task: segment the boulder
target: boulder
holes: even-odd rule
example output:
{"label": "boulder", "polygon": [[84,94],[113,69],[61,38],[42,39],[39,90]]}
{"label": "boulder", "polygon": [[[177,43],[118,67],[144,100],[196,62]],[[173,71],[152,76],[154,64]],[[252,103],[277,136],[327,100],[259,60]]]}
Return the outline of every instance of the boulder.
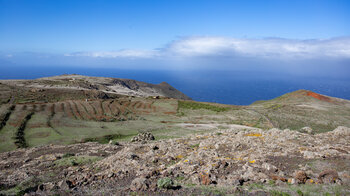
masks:
{"label": "boulder", "polygon": [[299,184],[305,184],[306,180],[307,182],[308,177],[306,173],[307,172],[301,171],[296,171],[294,175],[294,177],[297,181]]}
{"label": "boulder", "polygon": [[146,178],[142,177],[138,178],[136,178],[131,182],[130,189],[133,191],[144,191],[148,189],[149,185]]}
{"label": "boulder", "polygon": [[302,132],[310,134],[313,134],[314,132],[312,128],[308,127],[304,127],[300,129],[301,131]]}
{"label": "boulder", "polygon": [[146,141],[155,140],[155,138],[152,133],[148,132],[144,132],[146,133],[140,133],[136,136],[132,138],[131,142],[139,142]]}
{"label": "boulder", "polygon": [[320,173],[318,177],[319,182],[322,183],[328,184],[332,183],[336,183],[339,179],[339,176],[337,171],[330,169],[332,170],[325,170]]}

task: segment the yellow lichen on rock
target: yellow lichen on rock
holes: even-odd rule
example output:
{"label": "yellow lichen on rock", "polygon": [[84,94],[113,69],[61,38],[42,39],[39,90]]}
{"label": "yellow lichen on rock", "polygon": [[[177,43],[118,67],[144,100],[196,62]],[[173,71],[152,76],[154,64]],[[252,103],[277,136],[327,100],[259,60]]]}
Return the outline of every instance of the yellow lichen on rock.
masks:
{"label": "yellow lichen on rock", "polygon": [[245,134],[244,136],[249,136],[260,137],[263,135],[259,133],[247,133],[249,134]]}

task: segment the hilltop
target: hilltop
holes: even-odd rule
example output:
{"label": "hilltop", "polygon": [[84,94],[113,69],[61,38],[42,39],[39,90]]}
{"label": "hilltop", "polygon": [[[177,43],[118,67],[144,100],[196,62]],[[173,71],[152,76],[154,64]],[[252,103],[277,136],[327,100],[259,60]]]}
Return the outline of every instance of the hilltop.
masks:
{"label": "hilltop", "polygon": [[25,102],[51,102],[68,99],[78,99],[115,98],[121,95],[142,97],[159,96],[180,99],[190,99],[190,98],[167,83],[163,82],[159,84],[152,84],[128,79],[124,79],[100,77],[92,77],[73,74],[70,75],[66,74],[64,75],[56,76],[36,79],[34,80],[0,80],[0,91],[5,92],[1,96],[2,101],[13,101],[18,103]]}
{"label": "hilltop", "polygon": [[283,192],[296,193],[296,189],[312,193],[309,189],[316,189],[325,193],[349,193],[349,151],[350,101],[319,94],[308,90],[300,90],[286,94],[271,100],[259,101],[247,106],[239,106],[191,101],[189,97],[164,82],[160,84],[150,84],[133,80],[75,75],[63,75],[32,80],[0,80],[0,149],[1,155],[0,194],[20,194],[26,192],[42,194],[53,193],[62,194],[68,192],[78,195],[95,194],[115,194],[141,192],[148,194],[174,194],[178,195],[228,193],[247,193],[253,191],[260,193]]}

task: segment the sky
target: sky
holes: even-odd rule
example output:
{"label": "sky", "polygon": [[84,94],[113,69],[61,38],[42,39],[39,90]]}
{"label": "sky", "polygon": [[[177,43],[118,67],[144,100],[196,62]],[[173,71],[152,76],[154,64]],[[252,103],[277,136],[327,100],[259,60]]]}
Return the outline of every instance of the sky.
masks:
{"label": "sky", "polygon": [[0,0],[0,67],[12,65],[26,66],[33,65],[107,67],[145,69],[243,69],[253,70],[266,69],[300,72],[302,70],[321,71],[325,74],[332,70],[344,75],[350,72],[350,1],[345,0],[193,0],[80,0]]}

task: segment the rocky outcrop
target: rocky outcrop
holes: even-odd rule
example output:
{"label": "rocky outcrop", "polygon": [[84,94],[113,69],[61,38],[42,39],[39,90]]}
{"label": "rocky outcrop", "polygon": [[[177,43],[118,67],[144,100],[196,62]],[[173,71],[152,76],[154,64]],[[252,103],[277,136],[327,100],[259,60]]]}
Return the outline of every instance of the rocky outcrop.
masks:
{"label": "rocky outcrop", "polygon": [[148,132],[144,132],[146,133],[140,133],[136,136],[133,137],[131,141],[132,142],[137,142],[148,141],[155,140],[155,138],[152,133]]}
{"label": "rocky outcrop", "polygon": [[[298,184],[337,184],[345,187],[350,185],[348,174],[350,170],[348,163],[350,162],[350,129],[345,127],[339,127],[333,131],[314,135],[288,130],[271,129],[266,131],[258,129],[248,130],[224,130],[183,138],[155,141],[147,140],[152,137],[149,133],[139,134],[138,141],[146,139],[149,143],[135,142],[121,142],[117,145],[90,143],[66,146],[49,146],[24,149],[0,154],[0,180],[3,187],[11,187],[33,176],[39,176],[42,180],[33,187],[38,187],[36,192],[54,192],[67,191],[73,194],[98,194],[98,189],[110,194],[121,194],[129,191],[144,192],[150,194],[157,192],[172,191],[171,194],[186,195],[197,189],[185,187],[189,184],[194,186],[223,187],[231,191],[249,191],[249,184],[259,184],[268,186],[273,182],[274,186],[284,188],[288,184],[300,185]],[[100,157],[95,162],[87,161],[96,156]],[[43,178],[49,173],[54,173],[55,177]]]}

